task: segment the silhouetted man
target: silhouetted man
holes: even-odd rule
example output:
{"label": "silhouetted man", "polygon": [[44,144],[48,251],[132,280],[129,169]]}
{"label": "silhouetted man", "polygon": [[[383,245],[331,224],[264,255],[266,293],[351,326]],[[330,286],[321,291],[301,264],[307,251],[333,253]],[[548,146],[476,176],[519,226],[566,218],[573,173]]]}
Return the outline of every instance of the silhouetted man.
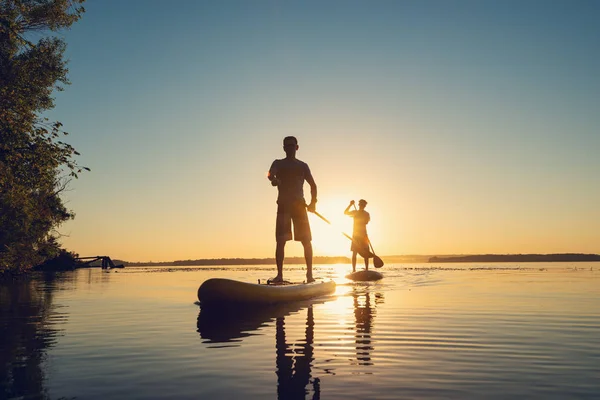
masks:
{"label": "silhouetted man", "polygon": [[[309,211],[314,212],[317,200],[317,187],[307,164],[297,159],[295,155],[299,148],[297,139],[291,135],[283,139],[283,148],[286,154],[285,159],[278,159],[273,162],[268,173],[268,178],[273,186],[278,186],[276,230],[276,253],[277,275],[271,282],[283,282],[283,266],[285,245],[288,240],[292,240],[292,222],[293,224],[293,240],[301,242],[304,248],[304,253],[307,269],[306,277],[308,282],[314,281],[312,273],[312,259],[313,253],[311,240],[312,240],[310,226],[307,214],[307,207]],[[304,181],[309,183],[311,190],[311,203],[306,206],[303,190]]]}
{"label": "silhouetted man", "polygon": [[[359,209],[357,210],[350,211],[350,207],[356,205],[353,199],[343,213],[354,218],[353,232],[351,248],[352,254],[352,269],[354,273],[356,270],[356,263],[357,253],[362,254],[369,254],[369,240],[366,227],[370,220],[370,214],[364,210],[368,202],[362,199],[359,202]],[[364,257],[365,269],[368,270],[369,262],[368,257]]]}

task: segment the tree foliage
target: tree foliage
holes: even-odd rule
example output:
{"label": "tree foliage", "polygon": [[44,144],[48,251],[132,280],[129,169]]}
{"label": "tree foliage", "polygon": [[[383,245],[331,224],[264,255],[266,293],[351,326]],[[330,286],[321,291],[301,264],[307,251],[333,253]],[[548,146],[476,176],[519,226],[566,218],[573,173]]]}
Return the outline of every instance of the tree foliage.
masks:
{"label": "tree foliage", "polygon": [[[79,19],[84,11],[82,4],[85,0],[0,0],[0,271],[27,269],[59,253],[57,226],[75,216],[64,204],[60,196],[71,178],[77,178],[77,174],[87,168],[79,166],[74,159],[78,154],[72,146],[60,140],[67,133],[62,130],[62,123],[42,117],[44,112],[54,107],[53,92],[64,88],[68,83],[66,62],[64,58],[65,44],[62,39],[53,36],[53,32],[68,28]],[[34,37],[39,38],[36,42],[31,41]]]}

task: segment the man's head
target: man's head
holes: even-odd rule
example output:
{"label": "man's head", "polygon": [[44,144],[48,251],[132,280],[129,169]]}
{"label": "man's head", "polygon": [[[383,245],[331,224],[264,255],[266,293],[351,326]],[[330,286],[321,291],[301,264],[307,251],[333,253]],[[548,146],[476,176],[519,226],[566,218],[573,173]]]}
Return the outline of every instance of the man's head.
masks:
{"label": "man's head", "polygon": [[283,143],[283,148],[287,156],[294,156],[299,147],[298,144],[296,137],[292,136],[288,136],[284,138]]}
{"label": "man's head", "polygon": [[362,199],[360,200],[359,200],[358,204],[360,209],[364,209],[366,207],[367,203],[367,201],[363,199]]}

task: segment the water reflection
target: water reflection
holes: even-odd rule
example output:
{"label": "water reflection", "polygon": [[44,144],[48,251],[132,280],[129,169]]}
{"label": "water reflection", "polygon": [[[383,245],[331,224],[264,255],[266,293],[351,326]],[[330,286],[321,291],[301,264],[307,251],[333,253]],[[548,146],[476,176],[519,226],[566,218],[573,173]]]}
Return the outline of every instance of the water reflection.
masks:
{"label": "water reflection", "polygon": [[308,306],[310,303],[302,302],[286,303],[267,306],[251,307],[244,307],[226,306],[220,307],[202,308],[199,314],[197,322],[197,331],[205,343],[214,344],[221,344],[213,347],[222,347],[239,346],[243,338],[258,334],[259,330],[276,319],[298,311]]}
{"label": "water reflection", "polygon": [[56,343],[57,338],[61,332],[56,323],[65,320],[65,314],[56,312],[53,302],[53,293],[58,281],[54,275],[44,274],[38,279],[30,279],[14,282],[0,284],[0,362],[0,398],[50,398],[44,385],[45,380],[44,365],[47,350]]}
{"label": "water reflection", "polygon": [[314,324],[313,308],[311,304],[307,309],[305,337],[304,341],[293,344],[286,343],[285,326],[285,317],[278,317],[276,323],[276,372],[278,380],[278,388],[277,386],[278,399],[305,399],[310,392],[307,387],[310,383],[313,393],[312,399],[316,399],[320,398],[320,381],[318,377],[311,380],[311,369],[314,358]]}
{"label": "water reflection", "polygon": [[355,340],[356,364],[362,366],[369,366],[373,365],[371,357],[371,353],[374,349],[372,343],[372,332],[373,320],[375,316],[375,309],[376,305],[383,303],[383,293],[372,293],[355,288],[352,293],[354,314],[355,318]]}
{"label": "water reflection", "polygon": [[[278,399],[305,399],[307,394],[313,393],[312,399],[320,399],[320,378],[311,379],[311,370],[314,359],[314,330],[315,326],[313,306],[314,302],[299,302],[274,305],[268,307],[219,309],[209,308],[201,310],[198,318],[197,331],[205,343],[220,344],[218,347],[237,345],[246,337],[255,334],[263,327],[274,320],[276,329],[275,335],[277,388]],[[285,317],[306,309],[305,335],[303,340],[292,343],[287,342],[285,329]]]}
{"label": "water reflection", "polygon": [[[264,334],[263,330],[273,322],[275,326],[275,369],[277,377],[277,391],[279,399],[293,399],[320,398],[320,379],[312,376],[315,370],[315,314],[319,309],[314,302],[276,304],[268,307],[216,309],[212,308],[202,309],[198,316],[197,330],[204,343],[210,344],[210,347],[222,347],[241,346],[241,342],[248,336]],[[349,361],[351,365],[363,367],[373,366],[372,354],[374,350],[374,343],[372,336],[377,307],[384,302],[383,293],[371,292],[369,287],[358,286],[352,288],[349,294],[352,300],[344,310],[345,315],[354,315],[354,321],[352,325],[355,357]],[[290,342],[286,334],[286,318],[292,315],[303,315],[305,311],[304,338]],[[329,373],[333,372],[317,368],[321,372]],[[290,326],[297,328],[296,324]]]}

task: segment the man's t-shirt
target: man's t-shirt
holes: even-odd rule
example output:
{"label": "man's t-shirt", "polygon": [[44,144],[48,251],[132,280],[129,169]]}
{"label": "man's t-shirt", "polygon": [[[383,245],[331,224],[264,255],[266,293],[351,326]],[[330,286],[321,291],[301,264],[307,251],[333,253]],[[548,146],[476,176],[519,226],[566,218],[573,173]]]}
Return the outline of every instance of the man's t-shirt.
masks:
{"label": "man's t-shirt", "polygon": [[367,232],[366,225],[370,222],[370,217],[369,213],[364,210],[356,210],[351,212],[350,210],[349,215],[353,217],[354,221],[353,228],[353,237],[367,237]]}
{"label": "man's t-shirt", "polygon": [[312,176],[309,168],[307,164],[297,159],[289,159],[285,158],[274,161],[269,171],[270,176],[279,179],[277,204],[291,204],[297,201],[305,202],[303,191],[304,181],[308,179]]}

